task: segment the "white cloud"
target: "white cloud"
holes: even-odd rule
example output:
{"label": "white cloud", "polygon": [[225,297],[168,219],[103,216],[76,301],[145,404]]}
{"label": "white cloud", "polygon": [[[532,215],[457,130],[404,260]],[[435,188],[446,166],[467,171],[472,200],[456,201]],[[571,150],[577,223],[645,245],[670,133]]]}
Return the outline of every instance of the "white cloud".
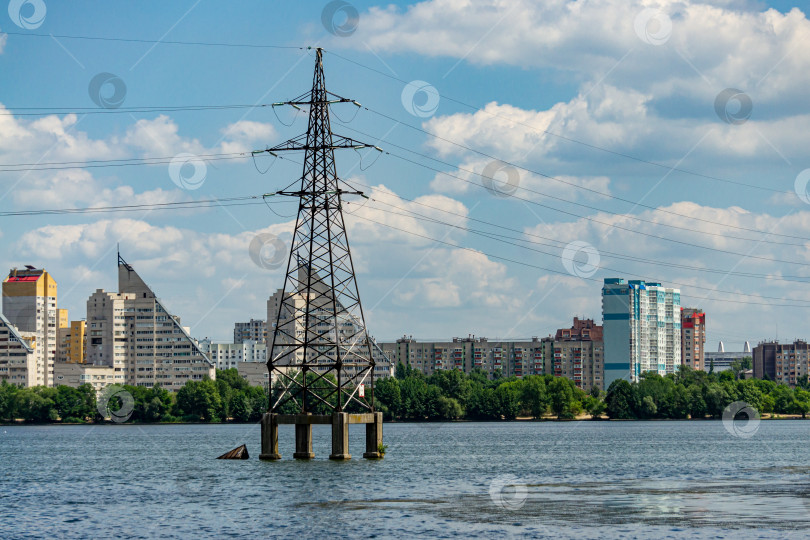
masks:
{"label": "white cloud", "polygon": [[[555,68],[591,80],[612,71],[615,79],[639,89],[657,88],[656,94],[669,94],[689,88],[685,82],[697,83],[689,91],[696,89],[712,99],[722,88],[738,85],[753,91],[755,86],[760,100],[776,100],[789,89],[794,94],[808,85],[810,58],[800,53],[810,34],[810,25],[802,12],[796,9],[784,15],[772,9],[764,11],[754,2],[704,2],[693,0],[607,0],[596,2],[577,0],[542,2],[499,0],[427,0],[402,9],[395,6],[373,7],[364,15],[353,40],[336,41],[344,46],[368,47],[378,52],[402,53],[409,51],[426,56],[458,58],[479,65],[507,64],[520,67]],[[667,15],[672,22],[671,35],[664,45],[658,47],[643,42],[634,30],[635,17],[645,8],[652,8]],[[689,59],[688,63],[677,57],[679,52]],[[705,88],[704,78],[710,81],[709,88]]]}
{"label": "white cloud", "polygon": [[564,175],[557,175],[551,178],[534,174],[523,168],[507,166],[503,169],[488,173],[486,168],[493,162],[489,160],[473,160],[462,163],[457,171],[450,171],[446,174],[437,173],[429,186],[436,192],[456,195],[467,194],[483,197],[508,198],[513,195],[521,199],[539,200],[561,198],[568,200],[584,199],[596,199],[601,197],[600,193],[610,194],[610,179],[606,176],[588,177],[579,177]]}
{"label": "white cloud", "polygon": [[[50,115],[29,121],[17,118],[0,104],[0,162],[7,164],[39,164],[41,169],[20,167],[18,171],[0,172],[0,178],[7,179],[5,193],[0,196],[11,196],[16,205],[31,208],[50,208],[150,204],[190,200],[189,194],[180,190],[159,188],[138,192],[134,186],[124,185],[115,177],[95,178],[90,169],[50,167],[49,163],[71,162],[79,165],[86,161],[124,159],[139,155],[146,158],[171,157],[182,152],[200,155],[247,152],[260,143],[264,144],[278,136],[272,125],[253,121],[240,121],[222,128],[222,139],[213,147],[207,147],[197,139],[181,136],[179,126],[169,116],[161,115],[151,120],[141,119],[130,126],[123,137],[112,135],[105,139],[94,139],[80,129],[81,120],[74,114],[62,116]],[[168,187],[174,188],[167,173],[159,174]],[[159,163],[155,167],[166,170],[167,163]],[[154,168],[145,166],[148,176],[153,174]]]}
{"label": "white cloud", "polygon": [[[110,218],[82,224],[47,225],[26,232],[15,242],[14,249],[21,257],[47,267],[58,281],[70,276],[72,292],[65,301],[81,311],[87,295],[100,286],[98,272],[108,276],[104,283],[114,283],[110,276],[115,246],[120,242],[122,254],[189,325],[199,324],[198,332],[225,337],[230,330],[217,327],[229,314],[237,321],[249,310],[253,317],[262,315],[267,297],[282,284],[283,268],[268,271],[255,265],[249,256],[249,244],[257,233],[270,232],[289,244],[294,222],[290,221],[263,229],[233,234],[202,232],[175,226],[158,226],[142,219]],[[486,310],[503,323],[497,326],[504,334],[521,316],[519,282],[510,276],[506,266],[476,251],[433,244],[430,240],[413,236],[409,232],[456,242],[464,241],[464,232],[428,223],[409,215],[398,216],[393,213],[411,211],[445,220],[449,217],[440,210],[450,211],[460,216],[451,219],[463,224],[468,211],[462,203],[442,195],[426,195],[409,203],[381,184],[370,190],[371,200],[361,208],[346,206],[356,214],[345,214],[355,261],[368,315],[376,322],[373,331],[379,335],[391,335],[401,328],[419,329],[430,321],[421,315],[427,310],[437,313],[456,308],[469,311],[454,325],[462,329],[467,322],[479,328],[476,313]],[[218,306],[210,322],[197,321],[214,305]],[[377,222],[395,226],[397,230],[357,218],[361,215]],[[189,290],[199,285],[202,289]]]}
{"label": "white cloud", "polygon": [[87,133],[79,130],[80,121],[74,113],[61,117],[50,115],[31,121],[19,120],[0,103],[0,157],[3,163],[34,163],[72,161],[82,161],[94,159],[113,159],[124,157],[125,153],[114,141],[95,140],[89,137]]}
{"label": "white cloud", "polygon": [[252,151],[254,143],[266,143],[274,139],[277,134],[275,128],[270,124],[244,120],[230,124],[221,130],[222,135],[219,141],[212,147],[207,147],[196,138],[185,138],[180,135],[178,126],[173,119],[165,115],[161,115],[151,120],[141,119],[128,129],[123,141],[127,144],[141,151],[144,157],[170,157],[180,153],[189,153],[199,155]]}

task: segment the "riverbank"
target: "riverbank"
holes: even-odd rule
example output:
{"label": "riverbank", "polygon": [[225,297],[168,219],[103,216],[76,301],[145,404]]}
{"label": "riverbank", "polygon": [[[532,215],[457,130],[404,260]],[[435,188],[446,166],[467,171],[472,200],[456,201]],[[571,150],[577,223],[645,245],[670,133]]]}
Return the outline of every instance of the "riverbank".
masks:
{"label": "riverbank", "polygon": [[[700,422],[704,421],[721,420],[722,418],[707,417],[701,418],[681,418],[677,419],[665,418],[651,418],[612,419],[606,416],[592,417],[586,413],[572,418],[558,418],[551,416],[545,416],[540,418],[528,417],[517,417],[513,419],[504,419],[476,420],[466,419],[444,420],[386,420],[384,424],[433,424],[456,423],[516,423],[575,422],[587,421],[592,422],[608,422],[617,423],[621,422],[678,421],[693,421]],[[13,422],[0,422],[0,427],[25,426],[106,426],[120,425],[125,426],[144,426],[167,425],[187,426],[204,425],[257,425],[259,422],[240,422],[231,420],[223,422],[209,422],[199,421],[193,422],[183,421],[161,422],[117,422],[109,420],[101,422],[90,421],[84,422],[62,422],[58,420],[50,422],[33,422],[20,419]],[[806,420],[810,418],[799,415],[765,413],[760,416],[758,420]]]}

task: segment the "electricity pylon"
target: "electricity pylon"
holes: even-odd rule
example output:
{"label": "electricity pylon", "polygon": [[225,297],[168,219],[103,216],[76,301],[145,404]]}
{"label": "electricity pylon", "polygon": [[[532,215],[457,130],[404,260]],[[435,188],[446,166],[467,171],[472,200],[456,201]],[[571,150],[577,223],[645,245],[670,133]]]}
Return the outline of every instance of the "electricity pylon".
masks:
{"label": "electricity pylon", "polygon": [[374,412],[374,360],[361,304],[342,209],[341,195],[351,194],[364,196],[362,192],[342,190],[337,176],[334,158],[334,149],[380,148],[331,133],[329,108],[332,104],[349,103],[360,106],[356,101],[338,96],[326,90],[321,49],[317,48],[312,90],[290,101],[274,103],[273,106],[289,105],[299,109],[303,106],[310,108],[307,133],[260,152],[303,151],[305,158],[299,191],[280,191],[275,194],[299,197],[299,205],[283,290],[273,332],[267,363],[271,380],[278,384],[270,389],[270,413],[279,412],[284,405],[293,402],[296,412],[307,413],[318,403],[324,404],[331,410],[340,412],[350,403],[358,404],[361,410]]}

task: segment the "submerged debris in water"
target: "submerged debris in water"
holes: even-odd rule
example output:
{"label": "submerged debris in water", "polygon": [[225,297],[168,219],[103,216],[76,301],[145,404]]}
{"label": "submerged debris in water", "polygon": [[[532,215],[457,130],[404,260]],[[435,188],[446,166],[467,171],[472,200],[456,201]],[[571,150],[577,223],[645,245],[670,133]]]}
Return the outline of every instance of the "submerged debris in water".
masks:
{"label": "submerged debris in water", "polygon": [[244,444],[218,457],[217,459],[240,459],[244,460],[249,459],[249,454],[247,448],[245,444]]}

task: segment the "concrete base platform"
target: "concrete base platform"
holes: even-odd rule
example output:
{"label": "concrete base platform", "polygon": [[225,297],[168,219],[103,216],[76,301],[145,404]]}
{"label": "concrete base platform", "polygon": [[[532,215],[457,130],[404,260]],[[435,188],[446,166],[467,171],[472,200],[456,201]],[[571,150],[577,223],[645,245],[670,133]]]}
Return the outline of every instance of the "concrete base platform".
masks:
{"label": "concrete base platform", "polygon": [[332,425],[332,451],[328,459],[338,461],[352,460],[349,450],[349,424],[366,424],[366,450],[362,457],[369,459],[380,459],[384,457],[379,451],[382,440],[382,413],[377,412],[373,413],[351,414],[343,412],[336,412],[330,415],[319,415],[307,414],[285,415],[266,413],[261,420],[261,452],[259,459],[267,461],[276,461],[282,459],[278,447],[278,425],[283,424],[295,424],[295,451],[292,458],[300,460],[312,460],[315,456],[312,447],[312,425]]}

